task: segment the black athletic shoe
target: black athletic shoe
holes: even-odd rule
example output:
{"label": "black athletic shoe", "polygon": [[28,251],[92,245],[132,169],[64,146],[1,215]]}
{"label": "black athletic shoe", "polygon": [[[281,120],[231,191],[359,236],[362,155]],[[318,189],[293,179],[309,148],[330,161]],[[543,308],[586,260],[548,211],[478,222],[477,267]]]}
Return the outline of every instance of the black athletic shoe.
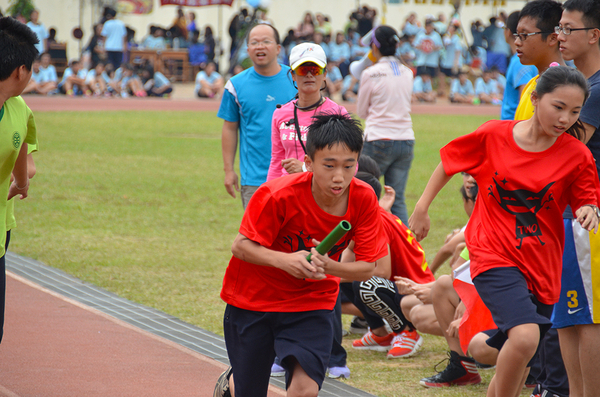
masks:
{"label": "black athletic shoe", "polygon": [[363,335],[367,333],[368,329],[368,324],[366,320],[358,317],[359,316],[354,316],[349,328],[349,332],[352,334],[361,334]]}
{"label": "black athletic shoe", "polygon": [[214,390],[213,397],[231,397],[229,385],[229,379],[232,373],[232,367],[230,367],[220,375],[218,379]]}
{"label": "black athletic shoe", "polygon": [[448,364],[444,371],[440,372],[432,377],[421,379],[420,384],[425,387],[444,387],[456,385],[462,385],[477,384],[481,382],[481,378],[476,367],[475,360],[469,357],[464,357],[453,351],[452,350],[449,354]]}

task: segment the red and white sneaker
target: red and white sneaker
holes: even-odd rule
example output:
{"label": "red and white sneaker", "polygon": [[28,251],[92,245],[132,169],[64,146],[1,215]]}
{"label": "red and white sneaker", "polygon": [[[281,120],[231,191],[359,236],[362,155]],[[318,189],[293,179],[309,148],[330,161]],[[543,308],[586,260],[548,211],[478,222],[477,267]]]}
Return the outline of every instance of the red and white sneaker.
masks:
{"label": "red and white sneaker", "polygon": [[415,354],[423,343],[423,340],[416,330],[409,331],[405,330],[397,334],[392,342],[393,346],[389,351],[387,355],[387,359],[400,358],[406,358],[411,356]]}
{"label": "red and white sneaker", "polygon": [[383,351],[388,351],[392,346],[392,342],[394,338],[395,334],[390,332],[388,335],[380,337],[372,333],[370,329],[361,339],[354,340],[352,346],[356,349],[366,350]]}

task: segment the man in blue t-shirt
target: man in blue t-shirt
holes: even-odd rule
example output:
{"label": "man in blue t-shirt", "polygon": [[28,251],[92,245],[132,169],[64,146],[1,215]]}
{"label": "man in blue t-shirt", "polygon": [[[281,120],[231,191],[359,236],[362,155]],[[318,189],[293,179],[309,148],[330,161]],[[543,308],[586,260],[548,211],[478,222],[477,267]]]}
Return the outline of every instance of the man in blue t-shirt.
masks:
{"label": "man in blue t-shirt", "polygon": [[[222,130],[222,150],[225,174],[224,186],[231,197],[236,198],[236,191],[241,192],[242,203],[245,208],[252,195],[266,179],[271,157],[271,128],[272,116],[277,105],[290,101],[297,92],[289,73],[289,67],[280,65],[277,61],[281,46],[278,32],[273,26],[266,24],[258,24],[250,30],[248,38],[248,53],[253,63],[252,67],[233,77],[227,82],[219,110],[217,116],[225,121]],[[239,139],[241,186],[234,168],[235,155]]]}
{"label": "man in blue t-shirt", "polygon": [[506,84],[503,95],[501,111],[501,120],[514,120],[516,110],[519,103],[522,89],[531,79],[537,75],[537,69],[532,65],[523,65],[520,60],[516,52],[515,40],[513,34],[517,33],[517,27],[519,19],[519,11],[515,11],[508,16],[504,33],[506,42],[510,47],[513,54],[510,59],[506,74]]}

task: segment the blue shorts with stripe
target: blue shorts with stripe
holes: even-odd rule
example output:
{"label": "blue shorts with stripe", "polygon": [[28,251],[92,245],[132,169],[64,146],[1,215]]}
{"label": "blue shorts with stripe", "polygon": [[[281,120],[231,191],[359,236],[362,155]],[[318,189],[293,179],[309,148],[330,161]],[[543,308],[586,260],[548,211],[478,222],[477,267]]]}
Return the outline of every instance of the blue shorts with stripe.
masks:
{"label": "blue shorts with stripe", "polygon": [[565,247],[563,255],[563,268],[561,280],[561,289],[559,301],[555,305],[552,317],[553,328],[563,328],[575,325],[600,323],[600,234],[596,235],[582,228],[577,220],[564,219],[565,235]]}

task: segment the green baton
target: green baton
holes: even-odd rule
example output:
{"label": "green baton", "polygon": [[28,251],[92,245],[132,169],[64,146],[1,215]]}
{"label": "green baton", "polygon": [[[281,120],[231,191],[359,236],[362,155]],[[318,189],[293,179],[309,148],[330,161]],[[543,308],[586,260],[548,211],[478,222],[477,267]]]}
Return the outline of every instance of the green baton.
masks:
{"label": "green baton", "polygon": [[[351,228],[351,224],[347,221],[343,220],[329,233],[315,249],[322,255],[324,255],[331,250],[334,246]],[[309,262],[311,259],[311,253],[306,258]]]}

